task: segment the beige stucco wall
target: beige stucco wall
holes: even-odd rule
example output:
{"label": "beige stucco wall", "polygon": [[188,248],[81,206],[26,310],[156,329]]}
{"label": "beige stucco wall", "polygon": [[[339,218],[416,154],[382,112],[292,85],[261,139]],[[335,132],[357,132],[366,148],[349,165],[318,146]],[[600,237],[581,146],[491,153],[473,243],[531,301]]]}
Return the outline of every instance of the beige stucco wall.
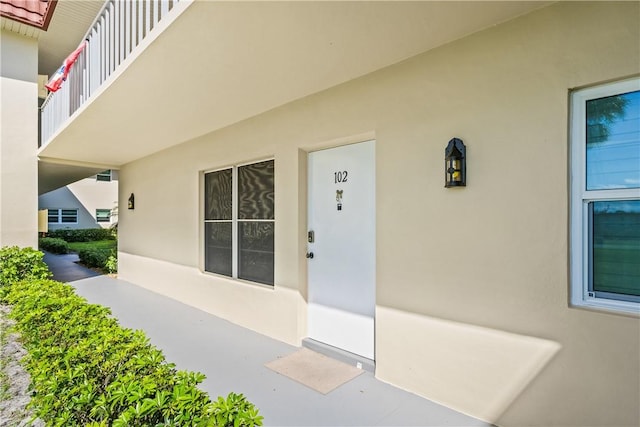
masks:
{"label": "beige stucco wall", "polygon": [[38,141],[37,102],[37,40],[2,30],[0,41],[0,202],[0,246],[37,246],[37,162],[36,153]]}
{"label": "beige stucco wall", "polygon": [[[369,75],[124,166],[120,176],[120,206],[135,192],[136,209],[120,211],[120,276],[287,342],[298,343],[306,334],[305,206],[306,202],[306,151],[375,137],[377,165],[377,259],[376,376],[461,411],[500,425],[627,426],[640,424],[640,319],[568,307],[568,92],[572,88],[640,74],[639,3],[558,3]],[[276,159],[276,285],[274,290],[200,273],[202,246],[200,171],[272,156]],[[468,158],[468,187],[452,190],[443,188],[443,154],[447,141],[456,135],[466,141]]]}
{"label": "beige stucco wall", "polygon": [[111,209],[118,208],[118,171],[112,170],[112,181],[97,181],[95,176],[83,179],[56,190],[41,195],[38,199],[39,209],[78,209],[78,224],[49,224],[49,230],[69,228],[79,229],[88,228],[108,228],[117,222],[117,216],[112,218],[112,222],[96,222],[96,209]]}

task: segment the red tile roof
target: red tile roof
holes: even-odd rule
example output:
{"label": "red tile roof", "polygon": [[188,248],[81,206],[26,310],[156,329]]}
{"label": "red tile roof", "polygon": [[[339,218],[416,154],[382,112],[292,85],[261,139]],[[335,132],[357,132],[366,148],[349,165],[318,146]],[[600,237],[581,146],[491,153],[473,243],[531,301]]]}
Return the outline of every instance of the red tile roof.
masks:
{"label": "red tile roof", "polygon": [[58,0],[0,0],[0,15],[7,18],[32,26],[39,28],[46,31]]}

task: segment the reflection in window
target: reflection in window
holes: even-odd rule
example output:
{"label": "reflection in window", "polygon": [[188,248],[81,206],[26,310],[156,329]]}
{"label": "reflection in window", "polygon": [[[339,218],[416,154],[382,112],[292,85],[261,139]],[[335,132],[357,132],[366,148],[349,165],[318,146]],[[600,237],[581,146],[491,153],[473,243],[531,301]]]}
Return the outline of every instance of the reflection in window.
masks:
{"label": "reflection in window", "polygon": [[613,189],[620,188],[640,188],[640,121],[640,90],[623,94],[586,101],[586,142],[587,172],[586,176],[587,190]]}
{"label": "reflection in window", "polygon": [[592,270],[590,290],[596,292],[606,292],[610,298],[615,294],[640,297],[640,200],[629,200],[627,201],[602,201],[590,203],[593,242],[592,247]]}
{"label": "reflection in window", "polygon": [[109,209],[97,209],[96,212],[96,221],[99,222],[111,222],[111,210]]}

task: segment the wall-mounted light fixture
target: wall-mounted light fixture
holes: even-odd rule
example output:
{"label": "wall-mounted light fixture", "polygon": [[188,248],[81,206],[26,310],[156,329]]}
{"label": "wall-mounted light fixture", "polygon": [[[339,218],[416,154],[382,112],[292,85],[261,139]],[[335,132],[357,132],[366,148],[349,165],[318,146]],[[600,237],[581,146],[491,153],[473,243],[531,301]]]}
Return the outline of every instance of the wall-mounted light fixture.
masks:
{"label": "wall-mounted light fixture", "polygon": [[128,209],[132,210],[135,209],[135,198],[134,193],[131,193],[130,197],[128,199]]}
{"label": "wall-mounted light fixture", "polygon": [[445,187],[461,187],[466,186],[466,148],[462,140],[457,138],[453,138],[449,142],[445,150]]}

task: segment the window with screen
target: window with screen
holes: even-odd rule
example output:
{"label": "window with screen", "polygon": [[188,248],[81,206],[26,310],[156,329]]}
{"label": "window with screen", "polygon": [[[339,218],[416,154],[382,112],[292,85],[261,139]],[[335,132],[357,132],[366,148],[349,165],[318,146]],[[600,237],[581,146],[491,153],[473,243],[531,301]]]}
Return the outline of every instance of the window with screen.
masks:
{"label": "window with screen", "polygon": [[270,285],[274,285],[274,243],[275,227],[274,204],[274,160],[268,160],[209,172],[204,174],[204,231],[205,235],[204,266],[205,271],[254,282]]}

